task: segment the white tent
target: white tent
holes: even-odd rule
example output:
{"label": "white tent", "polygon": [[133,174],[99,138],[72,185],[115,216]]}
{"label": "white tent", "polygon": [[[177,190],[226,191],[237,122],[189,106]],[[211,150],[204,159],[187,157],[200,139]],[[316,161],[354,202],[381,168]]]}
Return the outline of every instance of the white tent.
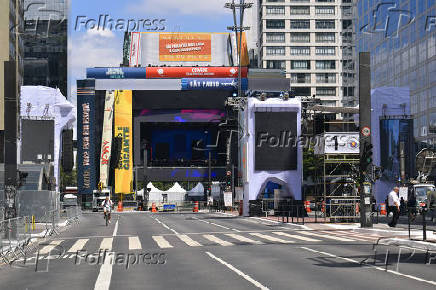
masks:
{"label": "white tent", "polygon": [[204,187],[202,183],[198,183],[197,185],[188,192],[188,194],[190,197],[193,196],[204,196]]}

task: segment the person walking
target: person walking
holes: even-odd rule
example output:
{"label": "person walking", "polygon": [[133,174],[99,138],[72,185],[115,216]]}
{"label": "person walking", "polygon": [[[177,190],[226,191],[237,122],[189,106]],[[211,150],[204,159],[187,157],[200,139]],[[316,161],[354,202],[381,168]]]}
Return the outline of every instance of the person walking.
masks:
{"label": "person walking", "polygon": [[392,221],[387,224],[391,227],[395,227],[397,224],[400,212],[400,201],[398,195],[399,191],[399,187],[394,187],[392,191],[389,193],[388,198],[388,206],[389,212],[393,213]]}

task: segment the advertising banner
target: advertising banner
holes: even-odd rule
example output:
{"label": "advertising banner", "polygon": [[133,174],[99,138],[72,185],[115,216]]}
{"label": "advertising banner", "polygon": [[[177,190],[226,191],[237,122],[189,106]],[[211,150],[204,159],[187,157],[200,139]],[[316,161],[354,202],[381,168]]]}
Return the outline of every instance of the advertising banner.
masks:
{"label": "advertising banner", "polygon": [[99,68],[86,68],[86,77],[92,79],[146,79],[146,68],[140,68],[118,67],[103,67]]}
{"label": "advertising banner", "polygon": [[133,175],[132,144],[133,146],[132,137],[133,132],[132,129],[132,91],[128,90],[124,90],[115,92],[115,136],[122,138],[121,152],[119,158],[120,158],[118,166],[115,170],[115,193],[119,193],[128,194],[133,192]]}
{"label": "advertising banner", "polygon": [[356,133],[326,133],[324,136],[324,153],[329,154],[360,154],[359,143],[359,132]]}
{"label": "advertising banner", "polygon": [[233,205],[232,192],[223,192],[224,202],[224,206],[229,207],[231,207]]}
{"label": "advertising banner", "polygon": [[140,58],[140,45],[141,33],[137,32],[132,32],[130,44],[130,51],[129,66],[132,67],[137,66],[141,63]]}
{"label": "advertising banner", "polygon": [[[214,90],[218,89],[229,90],[238,90],[238,78],[184,78],[181,80],[182,90],[208,90],[206,89]],[[247,78],[243,78],[241,83],[242,85],[242,90],[247,90],[248,82]]]}
{"label": "advertising banner", "polygon": [[[238,77],[238,67],[146,67],[146,74],[147,78],[234,78]],[[243,67],[241,71],[242,78],[246,78],[248,70],[247,67]]]}
{"label": "advertising banner", "polygon": [[78,162],[77,167],[78,189],[78,194],[92,194],[96,186],[95,145],[95,89],[95,80],[78,80],[77,83],[77,137],[78,145],[77,153],[78,155],[77,160]]}
{"label": "advertising banner", "polygon": [[112,91],[106,91],[105,103],[103,124],[102,137],[102,142],[100,154],[100,181],[103,188],[106,188],[108,184],[108,178],[110,163],[112,143],[112,134],[113,112],[113,108],[115,95],[115,91],[111,90]]}
{"label": "advertising banner", "polygon": [[145,67],[149,65],[154,66],[233,66],[236,62],[235,56],[237,51],[235,45],[236,41],[232,41],[229,33],[206,33],[176,32],[172,33],[168,32],[147,32],[143,33],[132,33],[130,66],[139,66]]}
{"label": "advertising banner", "polygon": [[170,61],[188,61],[211,62],[211,33],[159,33],[159,60],[163,62]]}

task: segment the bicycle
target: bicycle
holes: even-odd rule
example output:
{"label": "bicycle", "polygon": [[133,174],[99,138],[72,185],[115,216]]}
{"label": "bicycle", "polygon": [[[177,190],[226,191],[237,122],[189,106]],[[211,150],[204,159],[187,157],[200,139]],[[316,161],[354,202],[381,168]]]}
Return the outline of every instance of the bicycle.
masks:
{"label": "bicycle", "polygon": [[104,211],[104,217],[106,224],[106,226],[108,226],[110,219],[111,213],[107,211]]}

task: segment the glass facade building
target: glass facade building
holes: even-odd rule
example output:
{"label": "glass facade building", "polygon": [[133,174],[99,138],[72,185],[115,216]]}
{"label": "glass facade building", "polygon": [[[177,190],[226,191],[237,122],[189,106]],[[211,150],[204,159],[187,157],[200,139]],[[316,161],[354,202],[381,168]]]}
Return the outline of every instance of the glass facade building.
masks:
{"label": "glass facade building", "polygon": [[368,50],[371,54],[371,88],[386,86],[409,87],[411,98],[411,113],[414,118],[413,130],[416,141],[421,142],[434,143],[436,139],[436,0],[358,0],[355,7],[358,20],[355,24],[356,38],[356,50],[362,52]]}
{"label": "glass facade building", "polygon": [[25,0],[24,23],[24,85],[42,85],[60,89],[63,95],[67,96],[67,32],[68,4],[68,0],[45,0],[43,4],[39,1],[31,0]]}

